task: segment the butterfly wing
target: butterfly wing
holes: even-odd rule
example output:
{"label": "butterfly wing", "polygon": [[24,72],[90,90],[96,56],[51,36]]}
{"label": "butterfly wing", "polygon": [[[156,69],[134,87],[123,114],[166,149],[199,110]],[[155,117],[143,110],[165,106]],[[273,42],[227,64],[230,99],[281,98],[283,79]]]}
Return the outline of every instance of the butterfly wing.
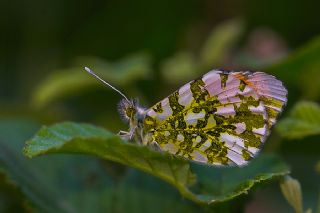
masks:
{"label": "butterfly wing", "polygon": [[180,89],[147,110],[144,122],[144,134],[146,135],[144,143],[150,143],[155,142],[164,150],[169,152],[198,162],[217,165],[244,165],[258,153],[270,132],[271,127],[275,124],[277,115],[281,112],[287,101],[287,91],[280,81],[274,77],[262,72],[239,72],[211,71],[200,78],[184,85]]}

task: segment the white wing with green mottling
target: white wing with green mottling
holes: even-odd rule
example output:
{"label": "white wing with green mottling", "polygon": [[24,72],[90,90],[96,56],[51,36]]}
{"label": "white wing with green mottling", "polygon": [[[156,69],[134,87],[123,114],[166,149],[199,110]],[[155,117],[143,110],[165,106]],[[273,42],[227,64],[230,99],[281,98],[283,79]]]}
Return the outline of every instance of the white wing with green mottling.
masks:
{"label": "white wing with green mottling", "polygon": [[157,143],[160,148],[173,154],[178,155],[191,160],[203,163],[217,165],[244,165],[258,153],[270,132],[272,125],[274,125],[277,116],[282,110],[287,101],[287,91],[281,82],[274,77],[262,72],[250,73],[252,72],[239,72],[211,71],[200,78],[184,85],[180,89],[158,103],[147,111],[144,123],[145,144],[153,143]]}

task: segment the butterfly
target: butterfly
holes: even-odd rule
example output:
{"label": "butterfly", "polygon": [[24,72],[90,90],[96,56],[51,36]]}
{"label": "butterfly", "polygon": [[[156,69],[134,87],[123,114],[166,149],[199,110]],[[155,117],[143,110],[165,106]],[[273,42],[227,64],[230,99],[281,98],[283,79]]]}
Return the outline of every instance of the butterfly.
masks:
{"label": "butterfly", "polygon": [[102,79],[86,66],[85,70],[119,93],[123,98],[119,105],[119,111],[121,115],[129,124],[129,131],[119,131],[120,138],[130,141],[136,141],[140,144],[150,146],[156,149],[200,163],[220,166],[245,165],[258,154],[267,138],[278,116],[282,111],[287,102],[287,96],[288,92],[281,81],[270,75],[263,72],[212,70],[201,77],[186,84],[170,95],[148,109],[140,106],[137,100],[128,99],[124,94]]}

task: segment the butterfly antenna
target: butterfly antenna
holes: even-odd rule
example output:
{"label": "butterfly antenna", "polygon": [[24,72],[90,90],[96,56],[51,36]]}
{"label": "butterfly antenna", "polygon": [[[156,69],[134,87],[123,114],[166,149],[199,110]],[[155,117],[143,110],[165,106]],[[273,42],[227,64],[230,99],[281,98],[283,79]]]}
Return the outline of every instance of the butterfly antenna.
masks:
{"label": "butterfly antenna", "polygon": [[117,92],[122,96],[123,96],[128,103],[130,103],[129,99],[120,91],[110,84],[101,78],[96,74],[89,68],[88,67],[84,67],[85,70],[90,74],[100,81],[104,84],[111,88]]}

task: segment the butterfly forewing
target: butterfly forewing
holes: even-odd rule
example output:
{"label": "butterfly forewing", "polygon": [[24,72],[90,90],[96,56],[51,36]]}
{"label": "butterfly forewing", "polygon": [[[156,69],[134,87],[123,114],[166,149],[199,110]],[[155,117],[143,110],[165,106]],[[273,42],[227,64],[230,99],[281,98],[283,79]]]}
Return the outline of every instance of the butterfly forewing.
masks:
{"label": "butterfly forewing", "polygon": [[148,110],[144,120],[145,144],[153,143],[157,143],[162,150],[199,162],[217,165],[244,165],[258,153],[266,139],[277,116],[282,110],[287,101],[287,91],[280,81],[270,75],[260,72],[253,73],[249,72],[237,72],[211,71],[200,78],[184,85],[180,89],[158,103]]}

